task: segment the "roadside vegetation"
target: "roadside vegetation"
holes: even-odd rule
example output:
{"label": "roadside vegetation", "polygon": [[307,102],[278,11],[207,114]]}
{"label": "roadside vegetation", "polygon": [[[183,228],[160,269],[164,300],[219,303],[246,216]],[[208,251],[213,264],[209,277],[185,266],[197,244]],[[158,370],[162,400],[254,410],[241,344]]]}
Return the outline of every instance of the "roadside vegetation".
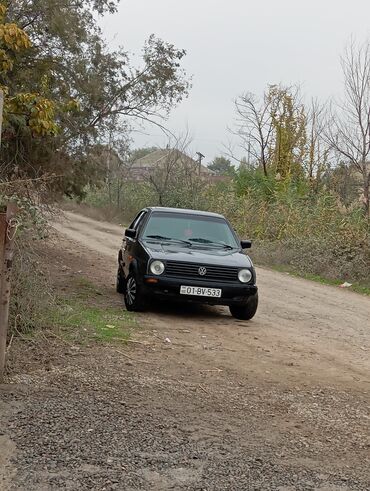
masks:
{"label": "roadside vegetation", "polygon": [[59,293],[54,302],[50,307],[47,318],[55,333],[68,342],[75,344],[87,344],[93,342],[125,344],[130,337],[131,331],[137,326],[134,316],[120,307],[116,307],[109,304],[97,285],[82,276],[76,276],[70,284],[67,292],[63,296]]}
{"label": "roadside vegetation", "polygon": [[[166,194],[165,206],[200,208],[221,213],[229,218],[240,236],[253,240],[252,256],[257,264],[278,268],[285,267],[289,271],[304,275],[319,276],[323,279],[334,280],[339,283],[348,282],[369,288],[370,268],[370,232],[368,219],[364,215],[354,185],[353,190],[353,202],[346,207],[340,195],[330,188],[330,179],[335,177],[328,175],[329,185],[323,185],[320,189],[313,191],[304,178],[281,181],[263,175],[259,169],[242,169],[235,170],[231,178],[221,183],[205,185],[201,182],[196,196],[192,197],[190,191],[183,185],[173,193]],[[106,219],[114,219],[120,223],[127,223],[140,208],[149,205],[160,205],[149,183],[141,183],[128,185],[125,200],[120,209],[110,206],[105,187],[88,192],[85,203],[102,210],[106,210]]]}

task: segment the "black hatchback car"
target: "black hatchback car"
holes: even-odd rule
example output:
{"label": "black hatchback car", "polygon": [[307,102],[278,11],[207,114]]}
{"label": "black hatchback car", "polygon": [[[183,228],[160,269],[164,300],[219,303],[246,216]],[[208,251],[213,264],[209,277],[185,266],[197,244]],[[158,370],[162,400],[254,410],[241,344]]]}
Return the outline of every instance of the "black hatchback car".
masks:
{"label": "black hatchback car", "polygon": [[229,306],[231,314],[238,319],[249,320],[255,315],[258,304],[258,295],[256,283],[256,273],[250,258],[242,250],[251,247],[251,241],[240,241],[227,220],[221,215],[207,212],[172,208],[151,207],[142,209],[126,231],[118,257],[117,292],[124,294],[126,308],[130,311],[139,311],[144,310],[149,301],[155,297],[170,300],[177,300]]}

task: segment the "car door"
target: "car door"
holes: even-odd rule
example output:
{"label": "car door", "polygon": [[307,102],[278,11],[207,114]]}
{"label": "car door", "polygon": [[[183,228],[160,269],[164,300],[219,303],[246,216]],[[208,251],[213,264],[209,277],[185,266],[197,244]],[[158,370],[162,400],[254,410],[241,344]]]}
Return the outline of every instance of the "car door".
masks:
{"label": "car door", "polygon": [[140,228],[144,221],[147,214],[147,210],[143,210],[136,216],[134,220],[128,228],[132,229],[136,231],[136,237],[132,238],[124,236],[123,243],[123,250],[124,272],[125,276],[127,277],[129,270],[129,266],[132,259],[137,257],[138,253],[139,246],[137,238],[140,230]]}

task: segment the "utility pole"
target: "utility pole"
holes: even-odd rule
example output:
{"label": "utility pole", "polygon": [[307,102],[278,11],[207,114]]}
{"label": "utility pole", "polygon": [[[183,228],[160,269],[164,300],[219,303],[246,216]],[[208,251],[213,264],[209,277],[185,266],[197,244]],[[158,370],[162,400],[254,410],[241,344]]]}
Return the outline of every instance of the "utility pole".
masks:
{"label": "utility pole", "polygon": [[1,139],[2,129],[3,113],[4,95],[2,90],[0,88],[0,148],[1,146]]}
{"label": "utility pole", "polygon": [[[6,349],[9,313],[10,291],[10,285],[12,262],[13,258],[14,238],[16,232],[17,224],[15,217],[17,210],[15,203],[11,203],[0,208],[0,383],[3,382],[6,360]],[[0,88],[0,144],[1,146],[1,139],[3,114],[4,94]]]}
{"label": "utility pole", "polygon": [[198,157],[198,171],[200,177],[201,174],[201,169],[202,161],[205,157],[202,153],[198,152],[196,152],[196,154]]}
{"label": "utility pole", "polygon": [[0,383],[2,383],[4,375],[6,362],[6,349],[8,325],[11,282],[11,274],[14,246],[14,238],[16,233],[17,225],[16,217],[17,207],[15,203],[9,203],[4,209],[0,211],[0,269],[1,274],[0,279]]}
{"label": "utility pole", "polygon": [[5,238],[7,226],[6,221],[6,207],[1,207],[0,210],[0,319],[1,317],[0,324],[0,383],[3,383],[3,378],[5,366],[6,351],[7,331],[7,322],[6,315],[2,301],[2,294],[3,272],[4,255],[5,243]]}
{"label": "utility pole", "polygon": [[[3,325],[3,320],[2,322],[3,314],[2,295],[3,271],[3,267],[5,247],[5,238],[7,225],[6,224],[6,208],[0,208],[0,303],[0,348],[0,384],[3,380],[3,375],[5,366],[6,344],[7,330]],[[0,148],[1,146],[2,125],[3,115],[3,105],[4,99],[3,92],[0,88]]]}

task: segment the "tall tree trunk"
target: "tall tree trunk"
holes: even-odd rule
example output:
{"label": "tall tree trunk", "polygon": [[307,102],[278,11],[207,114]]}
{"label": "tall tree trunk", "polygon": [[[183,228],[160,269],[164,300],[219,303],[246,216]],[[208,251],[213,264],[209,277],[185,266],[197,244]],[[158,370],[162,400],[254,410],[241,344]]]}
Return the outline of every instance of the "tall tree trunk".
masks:
{"label": "tall tree trunk", "polygon": [[262,165],[264,174],[267,178],[268,174],[267,169],[267,164],[266,160],[265,155],[262,155]]}
{"label": "tall tree trunk", "polygon": [[364,195],[364,212],[366,217],[370,219],[370,205],[369,201],[370,197],[370,173],[367,169],[366,164],[365,162],[364,175],[363,193]]}

